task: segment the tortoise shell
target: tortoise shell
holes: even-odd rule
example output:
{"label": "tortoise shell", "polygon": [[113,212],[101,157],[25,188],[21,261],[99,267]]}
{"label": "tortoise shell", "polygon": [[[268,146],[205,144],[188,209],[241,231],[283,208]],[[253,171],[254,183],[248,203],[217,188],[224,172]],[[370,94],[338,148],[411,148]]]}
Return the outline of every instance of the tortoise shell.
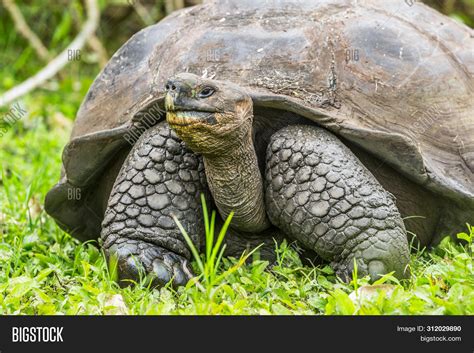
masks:
{"label": "tortoise shell", "polygon": [[[146,128],[163,118],[163,100],[165,81],[176,73],[187,72],[221,80],[229,80],[247,89],[256,106],[290,111],[306,118],[365,149],[415,182],[470,209],[474,207],[474,31],[418,2],[409,5],[405,0],[368,0],[360,4],[355,0],[215,0],[174,13],[160,22],[137,33],[115,54],[93,83],[78,112],[70,141],[64,149],[61,180],[46,196],[46,209],[58,222],[60,226],[81,239],[97,238],[107,198],[121,162],[135,140]],[[70,188],[81,188],[83,198],[70,200]]]}

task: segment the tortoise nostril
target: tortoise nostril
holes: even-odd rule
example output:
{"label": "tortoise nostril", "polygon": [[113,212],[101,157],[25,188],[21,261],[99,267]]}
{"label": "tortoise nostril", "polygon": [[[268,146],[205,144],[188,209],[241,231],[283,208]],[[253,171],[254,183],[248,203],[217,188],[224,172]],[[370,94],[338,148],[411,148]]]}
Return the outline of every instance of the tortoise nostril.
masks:
{"label": "tortoise nostril", "polygon": [[168,91],[175,91],[177,88],[173,81],[168,81],[165,86],[165,89]]}

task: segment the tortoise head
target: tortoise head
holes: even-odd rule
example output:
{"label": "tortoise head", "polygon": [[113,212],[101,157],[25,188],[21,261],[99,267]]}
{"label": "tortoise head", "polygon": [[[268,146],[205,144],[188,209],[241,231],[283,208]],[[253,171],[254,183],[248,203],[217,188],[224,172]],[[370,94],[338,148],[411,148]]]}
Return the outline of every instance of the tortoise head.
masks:
{"label": "tortoise head", "polygon": [[253,117],[252,110],[253,105],[250,96],[240,87],[229,82],[219,81],[201,78],[193,74],[183,73],[170,78],[166,85],[165,107],[167,112],[166,119],[171,128],[175,130],[179,137],[195,152],[210,155],[217,154],[240,143],[246,134],[250,131]]}

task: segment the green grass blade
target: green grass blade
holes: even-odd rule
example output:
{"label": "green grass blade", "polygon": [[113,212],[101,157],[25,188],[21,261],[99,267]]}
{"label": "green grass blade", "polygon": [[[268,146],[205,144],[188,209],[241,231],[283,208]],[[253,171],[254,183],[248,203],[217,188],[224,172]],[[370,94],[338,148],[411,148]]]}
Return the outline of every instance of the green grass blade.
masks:
{"label": "green grass blade", "polygon": [[200,194],[200,195],[203,212],[205,228],[206,235],[209,231],[209,217],[206,202],[205,197],[203,193]]}
{"label": "green grass blade", "polygon": [[[206,258],[207,260],[210,256],[214,239],[214,235],[212,219],[211,220],[211,224],[209,224],[209,215],[206,202],[204,195],[204,194],[201,193],[200,198],[201,196],[201,201],[203,212],[203,216],[205,232],[205,247],[206,251],[205,252]],[[214,214],[214,211],[211,213]]]}
{"label": "green grass blade", "polygon": [[247,255],[245,250],[239,259],[238,262],[224,272],[215,279],[215,283],[219,283],[231,274],[238,270],[240,268],[245,264],[247,260],[259,247],[257,247],[251,251],[250,251]]}
{"label": "green grass blade", "polygon": [[213,264],[216,257],[220,247],[222,243],[226,233],[234,214],[233,210],[227,218],[222,228],[221,229],[217,239],[216,243],[213,248],[212,254],[211,255],[210,260]]}
{"label": "green grass blade", "polygon": [[215,272],[217,272],[219,268],[220,263],[226,248],[226,244],[224,244],[220,250],[215,263]]}
{"label": "green grass blade", "polygon": [[184,228],[175,215],[171,215],[182,234],[189,248],[192,253],[194,258],[197,263],[200,270],[203,274],[205,271],[205,269],[202,261],[199,255],[199,253],[192,241],[192,240]]}
{"label": "green grass blade", "polygon": [[206,259],[209,259],[211,255],[212,249],[214,245],[215,228],[216,216],[216,211],[212,211],[211,219],[210,224],[209,236],[206,239],[206,248],[207,250],[206,255]]}

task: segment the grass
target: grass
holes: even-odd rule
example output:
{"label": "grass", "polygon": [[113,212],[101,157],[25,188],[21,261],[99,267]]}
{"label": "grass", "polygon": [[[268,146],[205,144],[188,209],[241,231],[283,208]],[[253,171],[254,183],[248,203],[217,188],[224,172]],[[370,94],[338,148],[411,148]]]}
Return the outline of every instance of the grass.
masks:
{"label": "grass", "polygon": [[207,215],[206,232],[209,245],[201,260],[193,263],[201,276],[176,291],[169,287],[153,290],[144,286],[122,289],[112,280],[103,255],[93,243],[81,244],[60,230],[43,210],[44,195],[58,179],[61,153],[72,124],[55,105],[61,94],[61,90],[51,93],[40,92],[22,102],[29,112],[0,138],[1,181],[0,196],[0,314],[454,314],[474,314],[473,243],[474,227],[459,236],[466,240],[467,245],[455,244],[446,239],[432,251],[422,251],[412,255],[412,277],[403,284],[388,276],[370,286],[366,278],[358,278],[347,284],[339,281],[328,266],[310,267],[302,265],[295,250],[285,243],[279,247],[277,263],[270,270],[267,262],[255,260],[252,264],[244,264],[248,254],[239,259],[222,258],[219,245],[224,233],[214,236],[213,216]]}

